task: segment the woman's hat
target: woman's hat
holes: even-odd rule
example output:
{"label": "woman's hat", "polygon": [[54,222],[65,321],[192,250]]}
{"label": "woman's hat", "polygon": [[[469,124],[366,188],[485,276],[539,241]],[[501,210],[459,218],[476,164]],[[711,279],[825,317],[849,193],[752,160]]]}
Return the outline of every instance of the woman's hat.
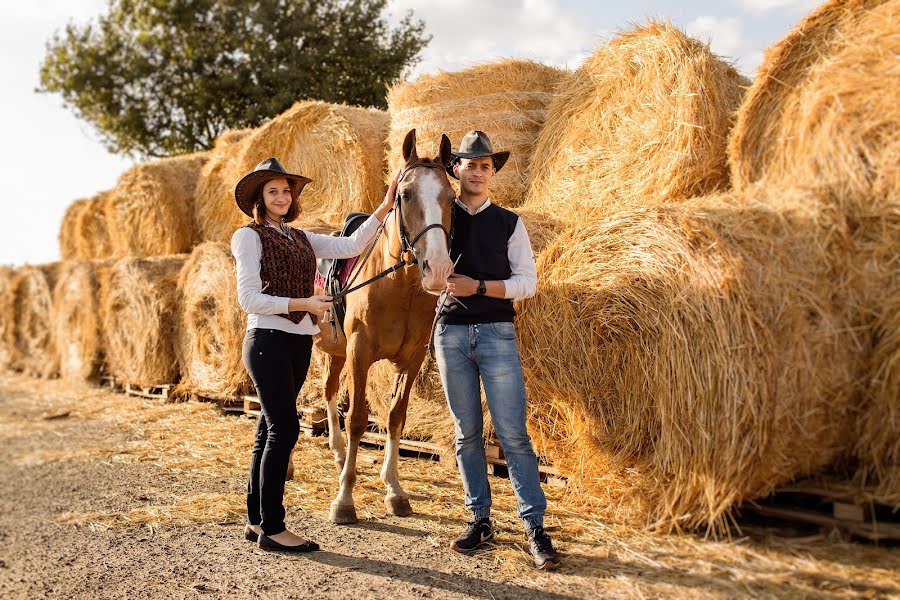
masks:
{"label": "woman's hat", "polygon": [[278,178],[285,178],[300,184],[292,187],[293,191],[293,198],[297,197],[305,186],[313,180],[301,175],[288,173],[275,157],[270,157],[260,162],[253,171],[243,177],[237,184],[235,190],[235,199],[242,212],[252,217],[252,209],[258,198],[258,190],[265,182]]}
{"label": "woman's hat", "polygon": [[510,155],[509,151],[494,152],[489,138],[487,134],[479,130],[472,130],[463,137],[457,152],[450,152],[453,158],[447,168],[448,175],[458,179],[453,172],[453,166],[457,163],[459,159],[470,158],[492,157],[495,170],[499,172],[507,161]]}

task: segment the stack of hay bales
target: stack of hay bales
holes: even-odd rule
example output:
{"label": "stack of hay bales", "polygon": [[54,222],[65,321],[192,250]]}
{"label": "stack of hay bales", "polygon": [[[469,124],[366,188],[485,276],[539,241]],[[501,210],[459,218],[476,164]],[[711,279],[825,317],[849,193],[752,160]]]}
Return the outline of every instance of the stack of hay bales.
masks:
{"label": "stack of hay bales", "polygon": [[900,355],[897,330],[900,322],[900,147],[900,60],[900,3],[896,0],[835,0],[817,9],[766,54],[759,76],[739,114],[729,152],[735,188],[744,189],[759,181],[774,188],[790,185],[811,185],[830,190],[834,208],[852,223],[852,234],[841,256],[849,257],[846,271],[837,278],[845,292],[846,315],[866,355],[861,379],[865,381],[864,402],[866,417],[862,419],[856,447],[861,482],[878,484],[876,494],[884,501],[900,507]]}
{"label": "stack of hay bales", "polygon": [[182,393],[214,398],[233,398],[252,391],[252,384],[242,362],[242,342],[247,316],[238,304],[236,285],[235,262],[228,245],[217,242],[206,242],[196,247],[185,263],[178,278],[178,301],[179,319],[176,345],[182,379],[179,387]]}
{"label": "stack of hay bales", "polygon": [[53,293],[52,323],[60,375],[64,378],[76,380],[95,380],[102,374],[105,345],[102,326],[102,299],[113,262],[109,260],[101,261],[70,260],[61,263],[59,273]]}
{"label": "stack of hay bales", "polygon": [[844,336],[846,325],[834,304],[832,247],[845,242],[846,225],[814,194],[758,188],[671,204],[613,212],[584,227],[570,229],[551,244],[539,260],[539,292],[525,306],[519,326],[531,406],[531,427],[542,453],[596,495],[610,516],[670,527],[704,527],[721,532],[729,509],[736,502],[770,493],[777,484],[828,465],[845,450],[852,428],[851,409],[854,397],[854,355]]}
{"label": "stack of hay bales", "polygon": [[113,191],[107,196],[104,206],[114,256],[154,256],[189,252],[199,239],[193,211],[195,194],[201,170],[209,158],[208,153],[203,152],[173,157],[134,166],[122,175]]}
{"label": "stack of hay bales", "polygon": [[668,22],[654,22],[617,35],[588,58],[553,99],[548,110],[546,122],[538,138],[529,168],[531,176],[526,209],[552,214],[570,224],[578,224],[593,215],[611,212],[627,206],[642,206],[685,199],[727,188],[730,179],[725,151],[728,135],[748,81],[728,64],[711,53],[708,46],[687,36]]}
{"label": "stack of hay bales", "polygon": [[77,200],[69,206],[63,218],[59,234],[60,254],[63,260],[76,259],[85,260],[110,258],[113,252],[109,236],[109,229],[106,222],[105,205],[110,192],[102,192],[93,197]]}
{"label": "stack of hay bales", "polygon": [[495,150],[511,150],[510,160],[491,182],[491,198],[506,206],[516,206],[524,202],[528,180],[528,163],[555,89],[570,75],[565,71],[526,60],[506,60],[480,65],[458,72],[443,72],[423,76],[414,82],[396,85],[387,93],[391,122],[388,146],[389,173],[391,177],[403,167],[401,151],[403,140],[410,129],[417,129],[418,155],[431,157],[438,154],[441,134],[447,134],[456,148],[464,135],[472,129],[480,129],[488,134]]}
{"label": "stack of hay bales", "polygon": [[186,255],[171,255],[146,258],[128,257],[118,260],[110,271],[102,306],[103,332],[107,344],[106,353],[108,372],[119,381],[130,384],[150,386],[176,382],[179,375],[175,344],[178,317],[177,302],[177,279],[186,259]]}
{"label": "stack of hay bales", "polygon": [[59,263],[49,263],[42,265],[26,265],[16,270],[12,277],[4,311],[4,320],[11,325],[7,329],[7,343],[12,355],[10,363],[13,368],[34,376],[45,377],[52,377],[57,375],[59,367],[53,332],[52,292],[58,277]]}
{"label": "stack of hay bales", "polygon": [[15,314],[7,310],[12,281],[15,272],[13,268],[4,265],[0,267],[0,369],[5,369],[9,367],[12,361],[13,355],[10,332],[15,320]]}
{"label": "stack of hay bales", "polygon": [[384,196],[384,140],[387,134],[387,115],[381,111],[312,101],[298,102],[289,110],[236,141],[224,139],[213,151],[213,158],[203,171],[197,193],[196,214],[202,240],[228,243],[234,230],[247,222],[249,218],[239,210],[234,201],[234,189],[238,180],[266,158],[275,156],[288,171],[305,175],[313,180],[301,193],[302,221],[319,219],[337,228],[347,213],[354,211],[372,212]]}

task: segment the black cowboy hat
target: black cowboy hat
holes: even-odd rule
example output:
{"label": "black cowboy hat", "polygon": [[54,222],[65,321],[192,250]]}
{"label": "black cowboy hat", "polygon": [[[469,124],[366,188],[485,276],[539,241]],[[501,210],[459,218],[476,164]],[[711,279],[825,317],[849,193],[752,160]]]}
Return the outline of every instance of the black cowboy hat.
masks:
{"label": "black cowboy hat", "polygon": [[494,152],[489,138],[487,134],[479,130],[472,130],[463,137],[457,152],[451,152],[452,159],[447,168],[448,175],[458,179],[453,170],[454,165],[461,159],[466,158],[471,158],[492,157],[495,170],[499,172],[509,158],[510,152],[506,151]]}
{"label": "black cowboy hat", "polygon": [[252,217],[252,209],[258,198],[257,193],[259,189],[265,182],[282,177],[300,184],[292,186],[293,198],[297,197],[305,186],[313,180],[301,175],[288,173],[275,157],[270,157],[260,162],[253,171],[243,177],[237,184],[235,190],[235,199],[242,212]]}

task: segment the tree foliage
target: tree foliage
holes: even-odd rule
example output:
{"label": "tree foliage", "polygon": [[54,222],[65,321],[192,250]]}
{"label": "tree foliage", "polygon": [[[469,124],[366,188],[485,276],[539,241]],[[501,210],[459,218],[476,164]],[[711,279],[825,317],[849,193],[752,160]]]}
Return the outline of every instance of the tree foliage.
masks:
{"label": "tree foliage", "polygon": [[66,105],[96,128],[110,151],[139,156],[163,156],[211,147],[214,138],[228,128],[252,127],[282,112],[299,99],[315,99],[366,106],[386,107],[386,86],[406,74],[430,39],[424,32],[424,24],[409,12],[394,28],[387,21],[385,0],[109,0],[108,10],[95,21],[82,26],[71,24],[50,39],[41,69],[39,91],[60,93]]}

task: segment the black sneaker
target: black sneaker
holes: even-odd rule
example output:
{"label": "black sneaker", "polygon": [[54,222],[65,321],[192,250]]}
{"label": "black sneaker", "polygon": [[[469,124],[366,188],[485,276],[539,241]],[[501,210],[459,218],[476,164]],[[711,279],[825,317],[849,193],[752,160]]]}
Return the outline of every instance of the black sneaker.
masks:
{"label": "black sneaker", "polygon": [[545,570],[552,570],[559,566],[559,559],[556,550],[553,546],[550,536],[544,531],[543,527],[537,527],[528,531],[528,538],[530,550],[536,567]]}
{"label": "black sneaker", "polygon": [[469,523],[465,532],[451,543],[451,549],[461,553],[469,553],[477,549],[479,546],[493,538],[493,532],[490,520],[489,518],[482,518]]}

